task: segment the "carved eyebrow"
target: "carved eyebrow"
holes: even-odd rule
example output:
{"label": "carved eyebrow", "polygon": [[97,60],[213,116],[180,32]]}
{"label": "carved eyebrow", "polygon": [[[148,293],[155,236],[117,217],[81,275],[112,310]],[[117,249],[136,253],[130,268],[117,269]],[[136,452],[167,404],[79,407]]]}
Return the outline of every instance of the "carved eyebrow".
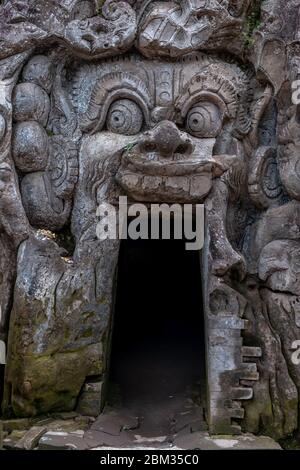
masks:
{"label": "carved eyebrow", "polygon": [[196,74],[184,88],[182,94],[176,99],[175,106],[180,112],[181,117],[184,118],[190,108],[200,100],[202,100],[206,98],[212,101],[222,109],[225,115],[231,118],[235,118],[238,107],[238,93],[236,87],[227,79],[217,75],[212,71],[208,71],[208,73],[203,73],[203,72]]}
{"label": "carved eyebrow", "polygon": [[86,132],[95,133],[103,128],[108,110],[112,103],[119,99],[125,98],[130,99],[138,104],[142,109],[146,123],[150,124],[150,111],[153,107],[153,101],[149,91],[144,82],[132,74],[125,72],[113,72],[106,75],[97,81],[92,92],[89,104],[86,111],[80,118],[80,125],[82,130]]}

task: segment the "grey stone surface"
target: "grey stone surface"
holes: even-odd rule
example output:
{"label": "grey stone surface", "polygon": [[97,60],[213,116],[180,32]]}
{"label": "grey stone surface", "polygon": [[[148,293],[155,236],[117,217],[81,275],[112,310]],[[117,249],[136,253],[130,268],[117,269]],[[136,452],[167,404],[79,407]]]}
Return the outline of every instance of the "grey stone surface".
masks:
{"label": "grey stone surface", "polygon": [[227,436],[209,436],[208,433],[199,432],[191,435],[185,435],[177,438],[174,442],[175,446],[181,449],[217,450],[280,450],[282,447],[269,437],[261,436],[255,436],[248,434],[233,437]]}
{"label": "grey stone surface", "polygon": [[12,154],[17,168],[24,173],[28,173],[37,171],[41,171],[46,168],[48,160],[48,137],[46,131],[38,122],[32,121],[17,123],[14,129],[12,148]]}
{"label": "grey stone surface", "polygon": [[39,442],[41,437],[47,432],[47,428],[39,426],[35,426],[25,433],[25,434],[18,442],[15,447],[16,449],[25,450],[32,450],[36,447]]}
{"label": "grey stone surface", "polygon": [[42,55],[36,55],[30,59],[23,69],[22,78],[24,82],[31,82],[36,84],[43,88],[47,93],[50,93],[53,83],[54,78],[53,69],[53,65],[50,58],[46,56]]}
{"label": "grey stone surface", "polygon": [[[211,433],[264,432],[277,439],[288,436],[299,427],[300,368],[291,359],[293,341],[300,339],[299,298],[299,242],[300,238],[299,109],[292,101],[293,81],[299,77],[299,2],[245,0],[240,2],[222,1],[106,1],[103,7],[93,0],[3,1],[0,10],[0,340],[8,343],[3,413],[24,418],[52,411],[71,411],[86,399],[94,410],[100,410],[105,394],[85,389],[92,376],[105,384],[111,336],[114,279],[119,253],[119,240],[97,240],[97,206],[102,202],[115,204],[121,194],[139,202],[205,203],[207,232],[203,253],[207,356],[208,425]],[[60,446],[53,436],[46,437],[44,445]],[[74,446],[83,444],[77,435]],[[58,243],[63,233],[65,243]]]}
{"label": "grey stone surface", "polygon": [[101,413],[103,405],[104,405],[103,401],[104,393],[103,391],[104,381],[100,381],[96,382],[86,381],[81,394],[76,408],[79,413],[89,416],[97,417]]}
{"label": "grey stone surface", "polygon": [[32,83],[25,83],[27,82],[18,84],[15,88],[13,98],[13,119],[17,122],[21,122],[29,120],[37,121],[44,126],[47,124],[50,108],[50,102],[47,93],[40,87]]}
{"label": "grey stone surface", "polygon": [[86,442],[80,437],[78,437],[69,433],[63,432],[47,432],[39,441],[38,449],[41,450],[84,450],[88,448]]}

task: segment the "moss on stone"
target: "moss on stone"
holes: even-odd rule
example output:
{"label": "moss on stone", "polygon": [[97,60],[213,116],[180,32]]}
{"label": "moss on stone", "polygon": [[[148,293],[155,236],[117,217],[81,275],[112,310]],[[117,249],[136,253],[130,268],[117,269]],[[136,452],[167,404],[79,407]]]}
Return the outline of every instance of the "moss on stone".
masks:
{"label": "moss on stone", "polygon": [[296,414],[298,405],[297,400],[286,400],[284,404],[281,404],[281,410],[286,419],[284,420],[275,418],[272,406],[272,402],[263,398],[262,394],[260,394],[260,399],[251,401],[244,405],[246,414],[243,424],[243,430],[260,435],[265,435],[270,437],[277,441],[286,437],[290,431],[290,430],[285,429],[285,422],[290,424],[290,420],[288,417]]}
{"label": "moss on stone", "polygon": [[299,434],[294,434],[279,440],[279,443],[281,447],[285,450],[300,450],[300,438]]}
{"label": "moss on stone", "polygon": [[106,0],[98,0],[97,5],[97,14],[100,16],[102,16],[102,8],[105,3]]}
{"label": "moss on stone", "polygon": [[[33,416],[51,411],[70,411],[74,409],[77,399],[86,377],[96,373],[101,374],[103,369],[101,358],[95,355],[94,345],[93,345],[74,351],[63,352],[55,354],[34,356],[35,355],[23,356],[15,356],[14,361],[14,374],[18,373],[19,380],[17,386],[12,391],[11,401],[14,414],[18,417]],[[24,388],[26,383],[27,389]]]}
{"label": "moss on stone", "polygon": [[254,32],[258,29],[261,24],[261,1],[260,1],[255,4],[253,8],[249,14],[246,21],[246,25],[245,29],[243,33],[244,45],[247,48],[251,48],[254,44]]}

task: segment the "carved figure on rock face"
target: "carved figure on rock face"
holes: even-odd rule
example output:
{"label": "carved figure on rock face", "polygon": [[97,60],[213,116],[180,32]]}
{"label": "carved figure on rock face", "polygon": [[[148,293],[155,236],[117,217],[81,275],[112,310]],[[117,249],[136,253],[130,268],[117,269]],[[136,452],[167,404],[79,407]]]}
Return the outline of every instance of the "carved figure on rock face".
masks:
{"label": "carved figure on rock face", "polygon": [[[259,21],[259,2],[255,0],[143,0],[105,1],[102,9],[96,0],[4,0],[0,9],[0,247],[5,254],[1,258],[0,298],[4,319],[0,325],[0,344],[9,335],[3,409],[7,415],[28,416],[60,410],[85,410],[84,402],[90,400],[92,414],[97,415],[102,409],[108,370],[114,298],[114,281],[119,253],[120,240],[100,241],[97,237],[99,203],[118,203],[119,196],[127,195],[129,202],[160,203],[204,203],[206,210],[206,233],[202,268],[207,355],[209,429],[215,433],[240,432],[243,418],[247,430],[269,419],[278,437],[292,433],[297,425],[297,394],[300,390],[299,374],[290,361],[290,342],[295,339],[299,322],[298,264],[300,231],[299,176],[299,109],[291,107],[286,123],[286,99],[277,99],[286,78],[286,37],[289,24],[277,35],[279,0],[274,11],[269,2],[263,2],[262,13],[270,13],[277,37],[264,41],[273,27],[262,26],[258,40],[253,33],[253,21]],[[281,74],[275,73],[271,58],[280,56]],[[244,34],[248,43],[257,39],[258,50],[246,50]],[[91,394],[88,383],[92,376],[97,393]],[[249,407],[242,408],[242,400],[251,400]],[[280,360],[279,375],[275,365]]]}
{"label": "carved figure on rock face", "polygon": [[[224,275],[229,269],[236,269],[243,278],[245,265],[242,255],[233,248],[227,237],[226,216],[228,203],[240,198],[245,187],[246,163],[242,139],[249,131],[251,124],[250,106],[251,94],[249,79],[238,67],[197,53],[177,62],[148,62],[138,56],[132,56],[105,63],[91,71],[85,66],[77,71],[74,86],[73,100],[82,132],[95,135],[91,139],[85,138],[81,150],[82,181],[89,180],[87,174],[93,166],[98,165],[95,177],[102,181],[92,205],[111,198],[109,191],[122,191],[135,200],[149,202],[187,203],[202,202],[211,193],[207,201],[207,207],[215,274]],[[50,229],[63,227],[70,214],[69,196],[73,193],[70,180],[76,181],[76,162],[72,163],[72,148],[66,149],[67,160],[56,147],[57,138],[51,138],[50,159],[47,165],[48,144],[39,127],[33,131],[33,126],[45,125],[44,94],[36,110],[35,97],[26,88],[39,85],[23,83],[16,87],[14,109],[18,126],[15,131],[14,156],[17,166],[26,173],[21,186],[24,206],[33,225]],[[35,146],[45,146],[39,150],[40,157],[35,159],[34,173],[30,173],[32,155],[23,155],[30,143],[30,153],[36,153]],[[67,165],[52,187],[51,179],[54,174],[50,166],[62,165],[65,160]],[[60,184],[67,184],[71,191],[61,192]],[[23,119],[36,119],[37,123],[18,122]],[[110,186],[104,189],[108,175],[112,178]],[[75,202],[73,224],[77,218],[77,206]],[[53,216],[50,221],[47,216],[52,205]],[[46,167],[46,173],[37,171]]]}
{"label": "carved figure on rock face", "polygon": [[298,365],[294,363],[292,359],[293,343],[299,340],[300,330],[300,290],[299,286],[300,270],[300,245],[299,240],[274,240],[264,247],[260,255],[258,272],[261,280],[265,282],[262,291],[262,297],[266,305],[270,322],[272,326],[279,336],[282,344],[282,351],[289,368],[290,374],[299,392],[300,388],[300,380],[298,370]]}
{"label": "carved figure on rock face", "polygon": [[[236,69],[224,66],[224,71],[230,76],[223,79],[218,77],[215,63],[210,64],[205,57],[199,56],[200,65],[192,56],[190,64],[149,63],[134,57],[128,60],[121,60],[121,67],[116,64],[106,66],[107,72],[94,84],[87,110],[79,116],[82,130],[94,134],[98,131],[105,131],[103,137],[99,136],[99,150],[107,135],[113,134],[116,141],[119,135],[130,136],[131,146],[124,151],[120,161],[121,165],[116,176],[118,182],[126,192],[136,200],[176,202],[193,202],[202,200],[210,192],[213,177],[224,170],[229,158],[224,156],[223,161],[213,155],[217,137],[222,133],[224,123],[229,133],[237,116],[238,104],[232,102],[246,80]],[[237,158],[236,139],[228,143],[228,154],[232,149],[232,156]],[[124,143],[120,138],[120,151]],[[151,74],[153,69],[154,76],[151,81]],[[239,79],[240,83],[233,81]]]}
{"label": "carved figure on rock face", "polygon": [[293,105],[286,112],[279,116],[279,154],[278,163],[281,180],[286,190],[290,197],[296,200],[300,201],[300,137],[299,106]]}
{"label": "carved figure on rock face", "polygon": [[[176,61],[149,61],[136,54],[92,64],[84,64],[73,68],[68,89],[62,89],[64,72],[59,65],[50,91],[48,83],[54,68],[44,56],[34,56],[22,71],[23,81],[16,86],[13,95],[14,126],[12,144],[12,156],[19,173],[22,202],[28,219],[34,228],[58,231],[71,221],[76,246],[72,261],[66,263],[61,257],[61,249],[51,240],[44,240],[42,235],[34,234],[23,243],[18,262],[19,268],[12,319],[15,330],[24,331],[24,338],[32,338],[33,349],[23,340],[11,346],[7,383],[14,383],[12,396],[7,398],[15,412],[21,415],[34,414],[61,405],[61,394],[55,383],[55,376],[48,377],[53,390],[47,403],[43,396],[44,378],[37,371],[42,356],[52,371],[53,356],[66,358],[65,366],[60,365],[59,375],[64,377],[75,345],[83,350],[76,359],[82,368],[81,376],[61,381],[70,394],[67,409],[72,409],[84,378],[92,374],[105,376],[106,348],[100,353],[103,336],[109,328],[113,275],[118,256],[119,241],[100,242],[96,237],[97,209],[100,202],[115,203],[120,195],[127,195],[130,200],[147,202],[188,203],[205,202],[210,233],[210,249],[216,274],[224,275],[230,269],[238,269],[241,276],[245,273],[242,255],[232,246],[226,232],[226,215],[229,204],[243,197],[247,158],[243,142],[250,129],[252,92],[249,78],[238,66],[198,53]],[[40,316],[38,330],[32,325],[37,299],[42,300],[45,316]],[[45,270],[43,253],[47,253],[47,285],[43,288],[38,281],[40,274]],[[28,321],[18,315],[19,306],[25,301]],[[21,361],[24,378],[16,378],[14,371]],[[233,324],[243,328],[242,312],[238,312]],[[57,321],[61,325],[59,334],[53,335]],[[33,259],[33,270],[29,269],[28,259]],[[30,384],[30,394],[26,392],[25,382]],[[241,396],[250,397],[248,391]]]}
{"label": "carved figure on rock face", "polygon": [[[242,276],[245,268],[242,256],[233,249],[227,237],[225,224],[227,207],[230,199],[239,198],[244,188],[246,162],[242,139],[251,126],[250,104],[251,92],[248,78],[238,67],[198,53],[178,62],[149,62],[137,56],[133,56],[104,64],[90,75],[97,77],[91,88],[84,78],[88,71],[85,67],[77,72],[74,98],[79,114],[80,129],[94,136],[85,139],[81,150],[82,168],[89,168],[92,160],[98,161],[103,169],[104,162],[115,161],[115,180],[124,192],[131,198],[138,201],[152,202],[185,203],[202,202],[212,192],[207,201],[212,250],[217,261],[215,265],[216,273],[223,275],[230,269],[237,268]],[[96,201],[104,197],[108,200],[111,196],[103,194],[103,183]],[[83,96],[86,101],[83,105]]]}
{"label": "carved figure on rock face", "polygon": [[[253,191],[254,199],[259,200],[262,206],[268,209],[260,218],[256,223],[256,229],[253,233],[253,237],[251,249],[251,256],[255,261],[253,264],[253,271],[257,273],[257,263],[262,250],[267,245],[272,241],[285,239],[292,240],[298,240],[300,236],[300,226],[299,222],[300,206],[299,199],[300,201],[300,138],[299,110],[297,105],[287,105],[278,117],[278,149],[277,156],[274,161],[274,149],[270,154],[269,161],[274,167],[272,174],[273,179],[272,184],[273,189],[268,198],[260,196],[258,191]],[[253,175],[267,173],[262,171],[262,167],[265,159],[260,157],[260,166],[254,165],[252,168]],[[249,187],[250,194],[255,185]],[[256,178],[251,175],[251,180]],[[270,177],[265,179],[270,181]]]}

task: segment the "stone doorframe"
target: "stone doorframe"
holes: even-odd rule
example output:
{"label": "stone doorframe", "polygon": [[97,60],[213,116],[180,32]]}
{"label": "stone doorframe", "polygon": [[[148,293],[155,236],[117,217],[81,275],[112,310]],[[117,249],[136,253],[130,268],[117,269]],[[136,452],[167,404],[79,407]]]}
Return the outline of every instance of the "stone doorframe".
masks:
{"label": "stone doorframe", "polygon": [[248,321],[243,318],[247,301],[238,291],[231,286],[221,277],[217,277],[211,273],[211,256],[209,247],[210,243],[208,226],[206,226],[206,232],[202,266],[203,294],[205,325],[206,358],[207,380],[207,401],[209,430],[211,434],[241,434],[241,421],[244,417],[243,401],[253,398],[253,386],[255,381],[259,380],[259,375],[255,358],[261,357],[262,352],[260,347],[243,346],[243,331],[247,329]]}
{"label": "stone doorframe", "polygon": [[[217,277],[211,273],[211,262],[209,230],[208,224],[205,222],[205,242],[201,254],[201,274],[203,301],[203,310],[205,330],[204,338],[205,342],[206,394],[207,418],[210,434],[241,434],[241,421],[244,417],[243,401],[252,399],[253,395],[252,387],[255,381],[260,380],[255,360],[263,355],[260,347],[243,346],[243,332],[248,326],[248,321],[243,318],[247,302],[245,298],[223,278]],[[105,405],[106,393],[106,383],[108,375],[113,327],[115,283],[112,283],[111,303],[112,307],[110,318],[106,358],[106,372],[102,382],[102,387],[97,389],[101,394],[101,407]],[[118,249],[114,255],[113,264],[117,265],[120,243]]]}
{"label": "stone doorframe", "polygon": [[[243,345],[243,331],[247,329],[248,321],[243,318],[247,301],[228,281],[221,277],[217,277],[211,273],[212,266],[208,223],[205,223],[205,241],[201,257],[201,274],[203,298],[203,309],[205,330],[206,392],[207,418],[210,434],[241,434],[241,421],[244,415],[243,401],[251,399],[253,395],[252,385],[259,379],[255,360],[261,356],[261,348]],[[113,329],[113,324],[116,270],[119,256],[120,240],[103,242],[103,254],[110,253],[106,260],[110,266],[106,265],[105,272],[110,272],[112,277],[105,287],[106,297],[110,297],[111,310],[107,324],[107,334],[106,351],[103,351],[106,365],[105,370],[97,385],[86,384],[79,400],[79,404],[94,391],[98,395],[99,411],[105,405],[111,346],[111,340]]]}

